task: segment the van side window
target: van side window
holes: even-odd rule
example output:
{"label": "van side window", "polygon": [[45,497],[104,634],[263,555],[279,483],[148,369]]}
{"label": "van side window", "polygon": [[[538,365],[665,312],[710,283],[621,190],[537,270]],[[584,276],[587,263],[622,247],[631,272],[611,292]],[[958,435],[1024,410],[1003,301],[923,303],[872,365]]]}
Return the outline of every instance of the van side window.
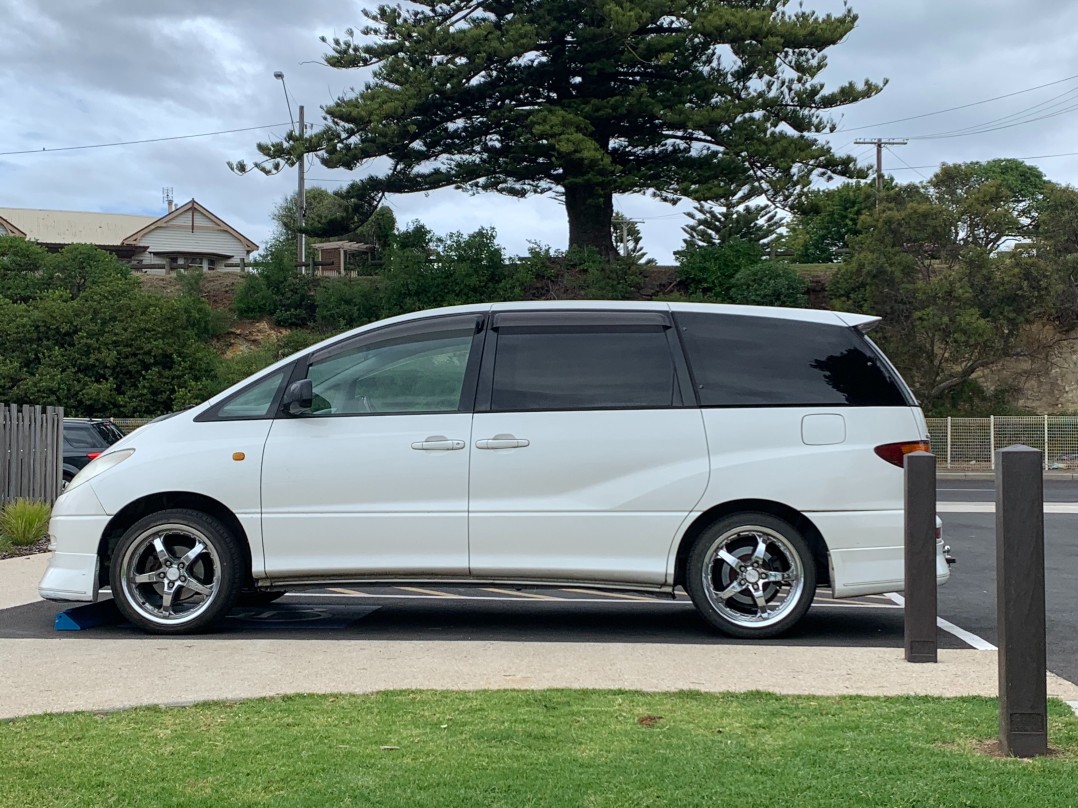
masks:
{"label": "van side window", "polygon": [[795,406],[911,406],[898,383],[858,332],[846,326],[754,316],[682,312],[674,314],[684,343],[702,407]]}
{"label": "van side window", "polygon": [[312,381],[314,396],[313,416],[456,412],[459,408],[476,327],[476,317],[443,318],[426,326],[422,333],[389,329],[383,334],[366,335],[339,348],[327,349],[312,358],[307,376]]}
{"label": "van side window", "polygon": [[667,408],[681,405],[681,398],[666,328],[659,325],[570,325],[557,326],[507,326],[498,328],[497,349],[493,371],[491,407],[493,411],[577,410],[645,408]]}

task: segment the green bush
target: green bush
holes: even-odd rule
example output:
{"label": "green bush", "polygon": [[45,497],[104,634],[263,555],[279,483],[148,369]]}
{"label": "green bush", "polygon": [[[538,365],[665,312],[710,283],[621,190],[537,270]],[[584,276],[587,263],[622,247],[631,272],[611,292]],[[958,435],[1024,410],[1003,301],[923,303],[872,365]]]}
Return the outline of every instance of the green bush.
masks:
{"label": "green bush", "polygon": [[770,261],[758,263],[741,269],[731,280],[729,290],[729,301],[736,304],[765,306],[802,307],[807,304],[807,281],[790,266],[783,262]]}
{"label": "green bush", "polygon": [[336,278],[322,283],[315,294],[317,323],[320,327],[333,330],[342,330],[356,327],[381,318],[382,304],[380,289],[369,279]]}
{"label": "green bush", "polygon": [[30,546],[47,535],[51,508],[47,503],[26,499],[16,499],[5,505],[0,511],[0,543],[9,543],[18,546]]}
{"label": "green bush", "polygon": [[257,319],[272,314],[275,307],[275,301],[265,282],[260,275],[252,274],[247,276],[236,292],[233,304],[233,308],[237,316],[244,319]]}
{"label": "green bush", "polygon": [[730,302],[733,279],[742,270],[760,263],[763,253],[760,245],[741,241],[732,241],[725,244],[716,246],[688,246],[675,254],[678,260],[678,276],[686,291],[691,295],[706,295],[715,302]]}

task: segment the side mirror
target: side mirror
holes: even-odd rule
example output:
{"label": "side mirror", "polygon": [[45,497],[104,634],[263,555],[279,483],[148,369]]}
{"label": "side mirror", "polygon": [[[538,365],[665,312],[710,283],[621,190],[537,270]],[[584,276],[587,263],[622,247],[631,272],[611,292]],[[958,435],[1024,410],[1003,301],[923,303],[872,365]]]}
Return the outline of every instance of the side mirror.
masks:
{"label": "side mirror", "polygon": [[284,394],[282,401],[282,408],[285,414],[292,416],[310,415],[313,403],[313,387],[310,379],[302,379],[289,385]]}

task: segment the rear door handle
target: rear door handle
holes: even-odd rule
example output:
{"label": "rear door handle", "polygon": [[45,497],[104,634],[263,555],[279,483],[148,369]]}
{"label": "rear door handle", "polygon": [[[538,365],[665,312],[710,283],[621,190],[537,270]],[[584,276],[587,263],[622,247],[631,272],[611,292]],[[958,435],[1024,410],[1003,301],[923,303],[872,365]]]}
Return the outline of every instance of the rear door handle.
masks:
{"label": "rear door handle", "polygon": [[475,446],[479,449],[502,449],[523,448],[531,445],[528,439],[519,439],[512,435],[512,434],[496,434],[493,438],[477,440]]}
{"label": "rear door handle", "polygon": [[432,435],[421,441],[413,442],[410,447],[415,450],[430,451],[448,451],[464,449],[466,445],[465,441],[450,439],[441,435]]}

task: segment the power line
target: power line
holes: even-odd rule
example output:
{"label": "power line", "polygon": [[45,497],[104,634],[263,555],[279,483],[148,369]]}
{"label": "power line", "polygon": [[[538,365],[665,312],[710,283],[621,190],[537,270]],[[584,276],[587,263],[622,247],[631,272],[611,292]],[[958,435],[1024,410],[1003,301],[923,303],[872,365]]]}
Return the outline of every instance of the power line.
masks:
{"label": "power line", "polygon": [[225,130],[184,135],[153,138],[138,140],[60,147],[21,150],[4,152],[0,152],[0,157],[30,154],[36,154],[112,147],[133,145],[198,138],[266,129],[289,125],[288,122]]}
{"label": "power line", "polygon": [[889,146],[885,145],[884,148],[908,168],[915,171],[920,177],[926,181],[929,181],[929,178],[916,168],[910,165],[893,149]]}
{"label": "power line", "polygon": [[[1078,156],[1078,152],[1064,153],[1018,157],[991,158],[994,159],[1033,160],[1046,159],[1071,156]],[[901,168],[896,168],[891,170],[901,170],[934,169],[938,169],[941,164],[937,164],[914,166],[907,164],[905,169]]]}
{"label": "power line", "polygon": [[862,130],[930,117],[981,105],[1026,93],[1078,79],[1078,74],[1065,78],[987,99],[931,112],[862,126],[838,129],[833,132],[824,134],[836,134],[846,132],[862,131]]}

